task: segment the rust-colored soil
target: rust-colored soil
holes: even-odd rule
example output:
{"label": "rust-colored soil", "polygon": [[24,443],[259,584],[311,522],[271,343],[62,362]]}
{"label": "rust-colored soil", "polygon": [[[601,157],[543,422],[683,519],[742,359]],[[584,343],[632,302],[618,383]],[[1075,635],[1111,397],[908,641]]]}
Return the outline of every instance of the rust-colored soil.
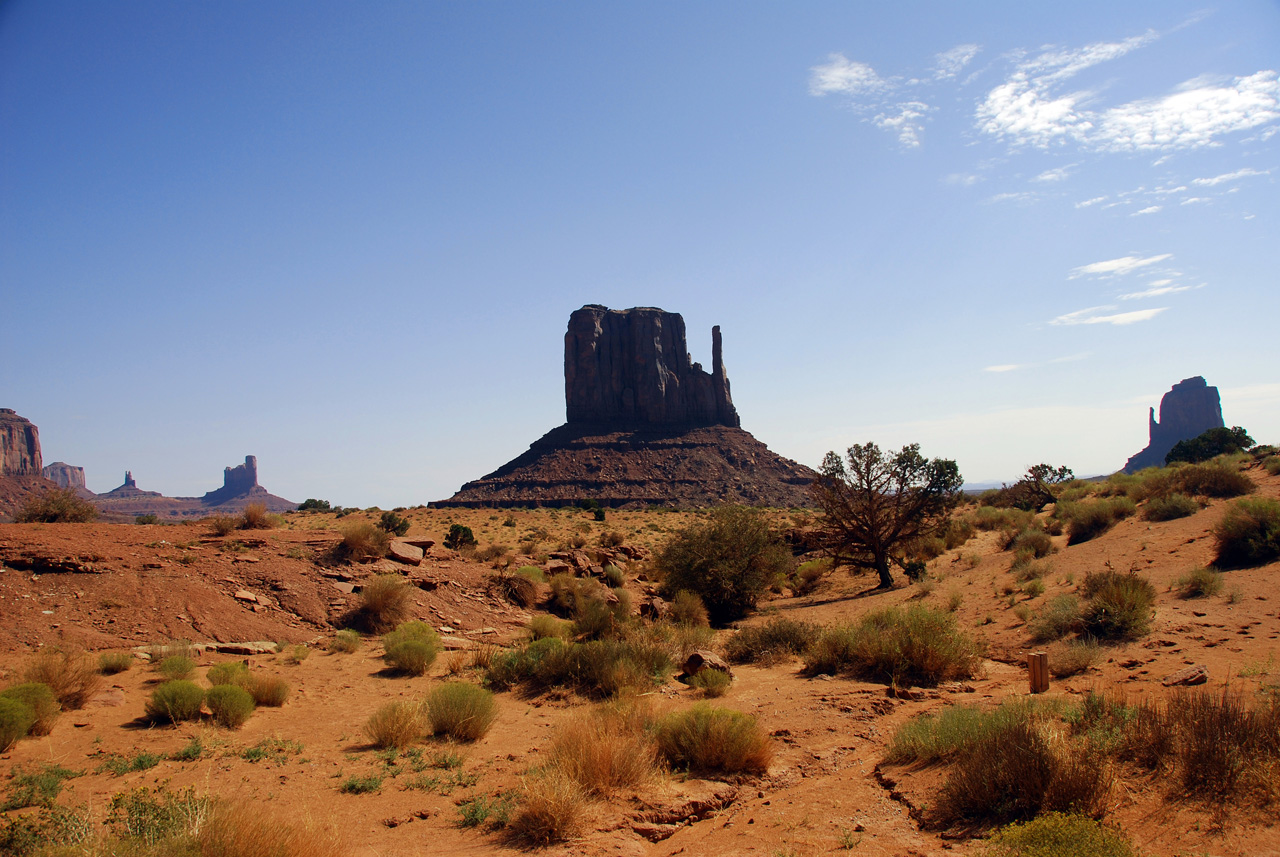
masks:
{"label": "rust-colored soil", "polygon": [[[313,644],[312,654],[295,664],[287,653],[249,656],[254,671],[286,678],[293,693],[283,708],[260,708],[240,730],[228,731],[207,723],[155,728],[143,720],[144,702],[157,677],[140,658],[133,670],[104,679],[103,689],[84,710],[63,713],[49,736],[22,740],[0,759],[0,776],[47,761],[89,773],[68,781],[59,802],[87,804],[100,816],[112,794],[159,783],[251,799],[285,816],[333,822],[357,855],[519,853],[497,830],[459,826],[461,801],[508,794],[543,755],[555,725],[589,703],[571,695],[499,694],[500,716],[490,732],[472,746],[427,742],[422,758],[453,750],[465,758],[460,771],[430,768],[414,773],[403,758],[392,764],[367,745],[360,727],[387,700],[421,698],[452,669],[472,678],[469,650],[518,640],[531,614],[488,590],[489,566],[435,546],[420,567],[327,565],[322,560],[339,537],[333,515],[289,515],[286,528],[213,537],[205,525],[0,525],[0,684],[14,680],[37,647],[55,645],[121,650],[176,638],[221,642],[260,640]],[[991,704],[1026,692],[1027,629],[1004,592],[1012,557],[985,533],[929,564],[937,583],[923,601],[941,606],[959,596],[959,624],[987,639],[991,657],[979,678],[893,699],[882,685],[837,678],[805,678],[797,660],[767,667],[736,667],[734,687],[717,703],[754,714],[774,737],[776,753],[768,775],[725,782],[670,777],[592,807],[588,834],[544,853],[605,855],[858,854],[879,855],[973,853],[982,843],[921,829],[915,817],[932,801],[942,773],[880,764],[888,739],[908,718],[953,704]],[[1211,530],[1229,501],[1217,501],[1190,518],[1153,524],[1131,517],[1097,540],[1059,550],[1032,610],[1057,593],[1073,591],[1091,570],[1138,568],[1160,591],[1153,631],[1138,642],[1111,647],[1100,666],[1052,686],[1050,693],[1072,695],[1103,688],[1137,699],[1162,696],[1161,679],[1190,663],[1208,666],[1211,688],[1249,689],[1280,681],[1280,600],[1274,584],[1280,564],[1227,572],[1222,595],[1185,601],[1170,590],[1176,578],[1213,557]],[[1148,854],[1280,854],[1275,807],[1209,806],[1170,794],[1169,784],[1122,769],[1111,795],[1109,817]],[[372,638],[356,654],[328,654],[319,648],[357,601],[347,590],[378,571],[397,571],[415,583],[413,614],[440,628],[451,646],[422,679],[389,676]],[[618,531],[626,545],[655,548],[689,518],[684,512],[611,512],[603,525],[576,511],[410,510],[411,538],[440,538],[453,521],[470,525],[483,546],[537,536],[543,552],[576,535],[592,545],[603,531]],[[918,586],[870,593],[871,580],[839,572],[806,597],[775,596],[751,622],[779,614],[819,623],[851,620],[867,610],[921,598]],[[114,755],[173,754],[197,737],[206,749],[195,762],[164,760],[150,769],[117,776],[98,768]],[[649,697],[659,710],[690,705],[698,694],[673,678]],[[374,794],[343,794],[338,788],[349,777],[382,774]],[[284,743],[278,757],[249,762],[243,751],[272,739]],[[1280,496],[1280,478],[1253,471],[1263,496]],[[637,595],[647,586],[632,563],[627,584]],[[203,654],[199,676],[213,663],[239,656]],[[424,776],[438,778],[434,789],[408,788]]]}

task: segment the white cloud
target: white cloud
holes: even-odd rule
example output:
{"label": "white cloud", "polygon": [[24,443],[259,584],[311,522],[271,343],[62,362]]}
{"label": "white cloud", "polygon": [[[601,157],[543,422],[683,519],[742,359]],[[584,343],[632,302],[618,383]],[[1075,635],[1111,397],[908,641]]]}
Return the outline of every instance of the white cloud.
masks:
{"label": "white cloud", "polygon": [[830,54],[828,64],[811,67],[810,86],[810,93],[815,96],[823,96],[829,93],[853,95],[882,90],[888,85],[869,65],[847,59],[841,53]]}
{"label": "white cloud", "polygon": [[1075,279],[1081,276],[1115,276],[1128,274],[1137,269],[1151,265],[1172,257],[1172,254],[1162,254],[1144,258],[1133,256],[1127,256],[1089,264],[1072,269],[1069,279]]}
{"label": "white cloud", "polygon": [[1126,325],[1148,320],[1169,308],[1165,307],[1119,313],[1110,313],[1118,307],[1110,306],[1099,306],[1076,311],[1059,316],[1051,320],[1049,324],[1057,326],[1067,326],[1101,324]]}
{"label": "white cloud", "polygon": [[1027,202],[1036,199],[1037,194],[1030,192],[1005,192],[994,195],[985,201],[989,203],[1014,202]]}
{"label": "white cloud", "polygon": [[1156,213],[1162,210],[1162,206],[1157,205],[1153,205],[1132,213],[1130,216],[1137,216]]}
{"label": "white cloud", "polygon": [[974,185],[982,181],[982,177],[976,174],[968,173],[955,173],[947,176],[944,181],[948,184],[969,187]]}
{"label": "white cloud", "polygon": [[1198,186],[1215,186],[1226,182],[1235,181],[1247,177],[1269,175],[1270,171],[1260,171],[1249,168],[1243,168],[1243,169],[1209,178],[1201,178],[1192,180],[1192,184]]}
{"label": "white cloud", "polygon": [[981,50],[981,46],[974,44],[962,44],[935,56],[935,78],[942,80],[954,78]]}
{"label": "white cloud", "polygon": [[1046,170],[1033,178],[1032,181],[1037,182],[1056,182],[1064,180],[1069,177],[1071,171],[1076,165],[1072,164],[1063,167],[1059,167]]}
{"label": "white cloud", "polygon": [[1109,198],[1106,196],[1099,196],[1091,199],[1076,203],[1074,208],[1085,208],[1105,201]]}
{"label": "white cloud", "polygon": [[1121,300],[1130,300],[1141,299],[1169,294],[1184,292],[1192,288],[1189,286],[1184,286],[1166,285],[1172,281],[1166,280],[1156,281],[1148,288],[1141,291],[1119,295]]}
{"label": "white cloud", "polygon": [[1221,80],[1198,78],[1185,82],[1167,95],[1135,100],[1099,111],[1083,107],[1096,97],[1088,91],[1058,92],[1059,86],[1086,69],[1117,58],[1153,42],[1158,36],[1150,32],[1118,42],[1100,42],[1077,49],[1050,49],[1019,63],[1006,80],[989,91],[975,113],[976,126],[983,132],[1014,144],[1045,148],[1056,143],[1072,142],[1090,150],[1123,152],[1191,149],[1219,144],[1217,137],[1258,127],[1280,120],[1280,78],[1274,70],[1260,71],[1252,75]]}
{"label": "white cloud", "polygon": [[873,121],[878,127],[895,132],[901,144],[914,148],[920,145],[920,135],[924,124],[920,121],[931,109],[928,104],[918,101],[910,101],[895,105],[896,114],[882,113],[874,117]]}
{"label": "white cloud", "polygon": [[999,364],[985,367],[983,371],[995,373],[1002,373],[1012,371],[1023,368],[1023,364]]}
{"label": "white cloud", "polygon": [[1190,197],[1184,200],[1179,204],[1184,205],[1211,201],[1206,197]]}
{"label": "white cloud", "polygon": [[1074,362],[1086,359],[1092,355],[1092,352],[1086,351],[1051,359],[1050,363],[1058,364],[1070,362]]}

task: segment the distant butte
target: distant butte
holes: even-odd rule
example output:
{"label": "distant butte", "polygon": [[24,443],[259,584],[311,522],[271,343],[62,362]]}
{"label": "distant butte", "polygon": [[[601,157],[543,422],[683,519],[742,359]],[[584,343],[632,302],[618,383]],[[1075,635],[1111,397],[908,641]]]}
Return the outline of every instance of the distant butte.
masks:
{"label": "distant butte", "polygon": [[560,506],[590,499],[609,506],[744,504],[799,507],[809,502],[809,486],[816,474],[810,469],[774,453],[741,427],[722,356],[722,339],[719,326],[712,329],[712,370],[708,373],[688,355],[684,321],[679,314],[648,307],[617,310],[589,304],[571,314],[565,338],[566,423],[535,441],[527,452],[483,478],[467,483],[452,497],[434,506]]}
{"label": "distant butte", "polygon": [[1149,445],[1129,459],[1122,471],[1132,473],[1145,468],[1164,466],[1166,456],[1179,441],[1193,439],[1209,429],[1224,427],[1218,388],[1208,385],[1202,376],[1196,376],[1177,383],[1161,398],[1158,422],[1154,407],[1149,410]]}

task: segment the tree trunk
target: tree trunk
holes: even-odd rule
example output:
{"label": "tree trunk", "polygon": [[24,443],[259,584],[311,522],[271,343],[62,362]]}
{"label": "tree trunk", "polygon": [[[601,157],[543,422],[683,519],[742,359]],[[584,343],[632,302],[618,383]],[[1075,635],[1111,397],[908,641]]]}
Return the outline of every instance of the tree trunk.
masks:
{"label": "tree trunk", "polygon": [[889,562],[887,557],[875,557],[875,567],[880,579],[879,589],[891,589],[893,585],[893,581],[890,571]]}

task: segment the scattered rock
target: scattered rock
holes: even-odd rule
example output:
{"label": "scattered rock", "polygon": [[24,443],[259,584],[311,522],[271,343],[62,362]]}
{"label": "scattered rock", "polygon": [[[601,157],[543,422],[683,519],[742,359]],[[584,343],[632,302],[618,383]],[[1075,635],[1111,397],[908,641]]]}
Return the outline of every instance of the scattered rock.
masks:
{"label": "scattered rock", "polygon": [[277,643],[269,641],[253,641],[251,642],[219,643],[213,645],[214,650],[218,653],[240,655],[253,655],[272,654],[277,651]]}
{"label": "scattered rock", "polygon": [[720,656],[713,652],[705,650],[696,650],[687,657],[682,666],[684,675],[691,677],[706,669],[718,670],[732,677],[732,672],[727,662]]}
{"label": "scattered rock", "polygon": [[1178,686],[1190,686],[1204,684],[1209,680],[1208,666],[1198,664],[1177,671],[1162,680],[1162,685],[1167,687]]}
{"label": "scattered rock", "polygon": [[243,589],[237,591],[234,595],[235,600],[252,603],[259,603],[258,597],[253,593]]}
{"label": "scattered rock", "polygon": [[388,550],[389,556],[396,561],[413,566],[420,565],[424,557],[423,549],[406,541],[394,540],[390,544]]}

